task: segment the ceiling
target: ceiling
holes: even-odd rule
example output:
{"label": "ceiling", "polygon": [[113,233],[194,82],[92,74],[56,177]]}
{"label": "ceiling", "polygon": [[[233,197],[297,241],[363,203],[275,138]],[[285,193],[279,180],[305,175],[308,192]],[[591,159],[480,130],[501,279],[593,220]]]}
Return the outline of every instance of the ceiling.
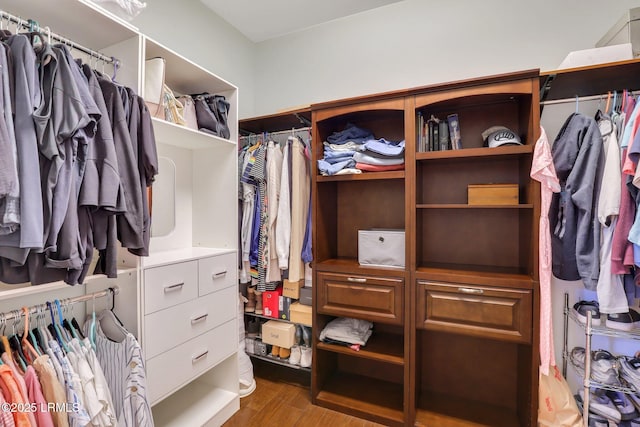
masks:
{"label": "ceiling", "polygon": [[256,43],[337,19],[389,4],[398,2],[403,0],[258,0],[199,0],[251,40]]}

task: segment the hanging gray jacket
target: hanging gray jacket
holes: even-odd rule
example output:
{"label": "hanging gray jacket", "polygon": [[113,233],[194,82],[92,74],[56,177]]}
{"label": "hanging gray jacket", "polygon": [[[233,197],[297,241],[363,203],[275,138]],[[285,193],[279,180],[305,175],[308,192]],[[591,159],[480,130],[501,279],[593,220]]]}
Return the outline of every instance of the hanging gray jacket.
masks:
{"label": "hanging gray jacket", "polygon": [[565,280],[582,280],[586,289],[595,290],[599,274],[600,228],[597,216],[597,204],[603,168],[603,142],[597,123],[593,118],[575,112],[568,118],[558,134],[552,148],[553,161],[561,186],[561,192],[553,194],[549,215],[552,245],[552,272],[557,278]]}

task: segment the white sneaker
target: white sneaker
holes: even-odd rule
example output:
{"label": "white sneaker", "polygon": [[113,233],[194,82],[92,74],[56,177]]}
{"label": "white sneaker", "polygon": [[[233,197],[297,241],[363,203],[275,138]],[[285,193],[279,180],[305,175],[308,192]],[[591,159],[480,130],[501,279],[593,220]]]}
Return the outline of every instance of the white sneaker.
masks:
{"label": "white sneaker", "polygon": [[299,365],[301,360],[301,352],[300,347],[296,345],[296,346],[291,347],[291,353],[289,359],[289,363],[293,365]]}
{"label": "white sneaker", "polygon": [[312,348],[310,347],[300,347],[301,351],[300,367],[307,368],[311,367],[312,361]]}

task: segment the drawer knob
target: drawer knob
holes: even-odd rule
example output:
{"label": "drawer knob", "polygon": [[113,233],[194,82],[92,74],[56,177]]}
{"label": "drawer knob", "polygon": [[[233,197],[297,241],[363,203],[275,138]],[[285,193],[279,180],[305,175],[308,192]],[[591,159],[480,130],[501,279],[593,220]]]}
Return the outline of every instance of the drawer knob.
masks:
{"label": "drawer knob", "polygon": [[166,293],[173,292],[179,290],[184,286],[184,282],[183,282],[172,285],[168,285],[164,287],[164,292]]}
{"label": "drawer knob", "polygon": [[346,279],[350,282],[361,283],[366,283],[367,281],[367,279],[365,278],[349,277]]}
{"label": "drawer knob", "polygon": [[196,363],[198,362],[207,356],[208,352],[208,350],[201,354],[192,358],[192,363]]}
{"label": "drawer knob", "polygon": [[217,273],[213,273],[212,276],[212,278],[215,279],[222,277],[224,277],[227,273],[227,271],[225,270]]}
{"label": "drawer knob", "polygon": [[205,314],[198,316],[194,318],[191,318],[191,324],[195,324],[204,321],[208,317],[208,313],[205,313]]}
{"label": "drawer knob", "polygon": [[458,292],[467,294],[482,295],[484,292],[484,290],[475,288],[471,288],[459,287],[458,290]]}

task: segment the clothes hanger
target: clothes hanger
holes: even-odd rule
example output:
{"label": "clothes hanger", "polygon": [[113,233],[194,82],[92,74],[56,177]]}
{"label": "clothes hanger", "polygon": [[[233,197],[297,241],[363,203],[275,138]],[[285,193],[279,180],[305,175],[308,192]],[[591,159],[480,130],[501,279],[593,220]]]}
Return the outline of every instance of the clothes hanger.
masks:
{"label": "clothes hanger", "polygon": [[39,326],[41,322],[42,312],[42,305],[37,305],[35,308],[36,311],[35,316],[36,319],[30,335],[32,339],[32,343],[36,349],[40,350],[41,355],[44,352],[41,350],[45,349],[44,342]]}
{"label": "clothes hanger", "polygon": [[52,323],[48,327],[48,328],[52,335],[61,347],[68,353],[69,349],[66,343],[63,339],[59,328],[55,321],[55,317],[53,311],[53,304],[47,300],[47,306],[49,310],[51,317]]}
{"label": "clothes hanger", "polygon": [[12,351],[14,360],[22,370],[22,372],[26,372],[27,362],[27,358],[23,352],[20,340],[16,331],[16,327],[20,320],[20,310],[13,310],[12,312],[14,316],[13,323],[12,322],[13,333],[9,340],[10,347]]}
{"label": "clothes hanger", "polygon": [[[23,353],[26,357],[28,363],[32,364],[35,359],[41,355],[41,353],[28,339],[28,337],[32,336],[32,332],[29,329],[29,317],[30,313],[28,307],[22,307],[22,311],[24,320],[24,330],[21,341]],[[37,342],[34,341],[34,342],[37,347]]]}
{"label": "clothes hanger", "polygon": [[91,345],[95,352],[96,348],[96,339],[95,341],[96,333],[96,327],[97,327],[96,323],[95,300],[95,293],[92,298],[92,310],[91,321],[89,331],[89,340]]}
{"label": "clothes hanger", "polygon": [[98,319],[103,334],[112,341],[116,342],[120,342],[124,341],[129,333],[115,313],[115,292],[112,287],[108,289],[112,292],[112,306],[110,310],[104,310],[99,314]]}

